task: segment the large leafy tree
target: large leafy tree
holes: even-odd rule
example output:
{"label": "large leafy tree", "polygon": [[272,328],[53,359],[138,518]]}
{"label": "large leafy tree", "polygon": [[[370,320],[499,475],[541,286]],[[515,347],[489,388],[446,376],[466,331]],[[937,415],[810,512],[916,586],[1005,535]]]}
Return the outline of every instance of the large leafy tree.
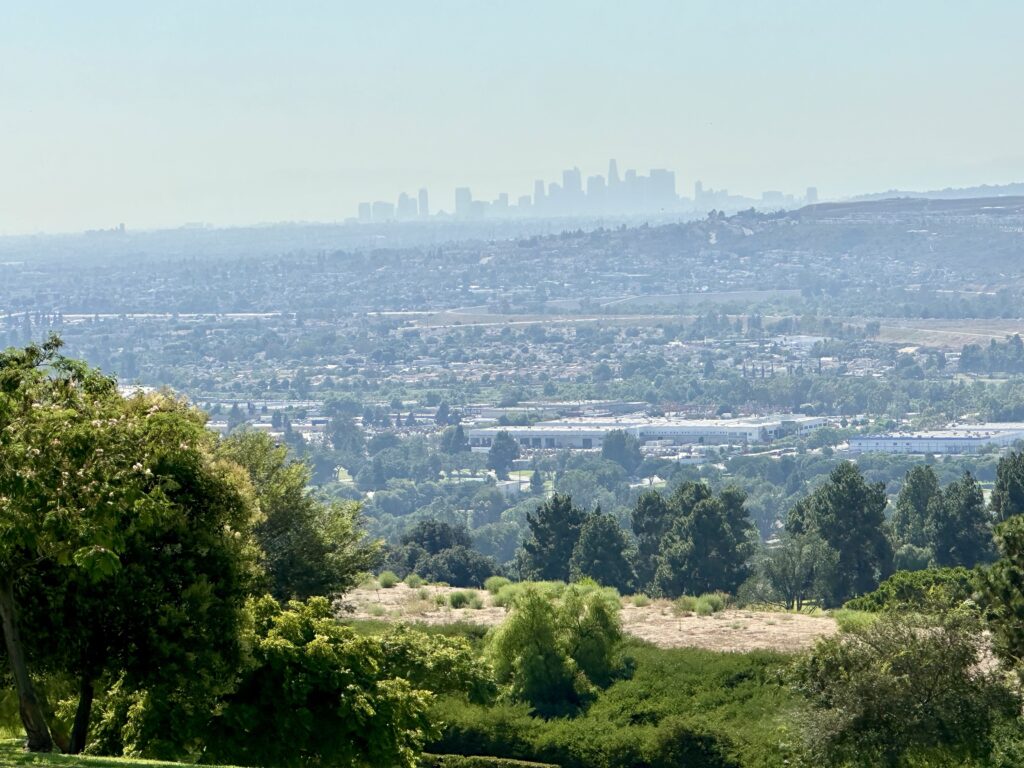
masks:
{"label": "large leafy tree", "polygon": [[488,467],[494,470],[499,480],[507,480],[514,460],[519,457],[519,446],[508,431],[500,431],[495,435],[488,453]]}
{"label": "large leafy tree", "polygon": [[763,588],[763,592],[752,597],[772,602],[778,601],[788,609],[802,609],[806,601],[821,599],[827,596],[829,587],[838,558],[838,553],[831,549],[816,532],[797,534],[783,532],[778,541],[765,548],[756,565],[758,587]]}
{"label": "large leafy tree", "polygon": [[830,602],[839,604],[857,595],[871,591],[892,571],[893,555],[891,544],[884,531],[884,512],[887,501],[883,483],[868,484],[856,465],[850,462],[841,462],[830,474],[829,478],[809,496],[801,500],[790,512],[786,527],[792,533],[816,532],[839,556],[830,588]]}
{"label": "large leafy tree", "polygon": [[634,474],[643,460],[638,439],[624,430],[612,430],[605,437],[602,442],[601,454],[603,458],[616,462],[630,475]]}
{"label": "large leafy tree", "polygon": [[78,577],[102,579],[117,568],[117,519],[120,509],[136,504],[136,483],[128,482],[129,468],[115,429],[118,396],[113,381],[59,354],[60,341],[53,337],[44,344],[0,353],[0,489],[0,615],[8,660],[30,749],[48,752],[54,742],[29,669],[29,657],[41,655],[35,646],[36,631],[29,616],[33,601],[45,602],[48,596],[41,592],[40,573],[47,565]]}
{"label": "large leafy tree", "polygon": [[220,444],[218,454],[246,469],[256,492],[263,518],[255,533],[264,554],[270,592],[279,599],[303,599],[316,595],[328,595],[342,591],[354,585],[359,573],[369,570],[377,563],[379,544],[365,540],[359,507],[355,502],[324,504],[309,494],[310,470],[304,463],[288,460],[286,447],[276,447],[268,435],[253,431],[242,431],[234,434]]}
{"label": "large leafy tree", "polygon": [[[46,344],[0,353],[0,467],[0,611],[6,648],[30,748],[48,751],[56,734],[63,749],[79,750],[84,744],[95,682],[105,675],[120,676],[125,685],[164,687],[166,707],[175,706],[171,693],[229,679],[237,651],[237,612],[253,581],[257,551],[250,536],[257,509],[244,473],[212,457],[213,435],[205,430],[203,417],[169,396],[121,398],[113,381],[79,362],[59,355],[60,341],[53,337]],[[68,741],[51,728],[32,682],[32,670],[69,672],[81,681],[81,696],[75,731]]]}
{"label": "large leafy tree", "polygon": [[420,557],[416,562],[413,570],[428,581],[443,582],[459,587],[482,587],[485,580],[496,572],[497,565],[493,558],[487,556],[469,547],[459,545],[442,550],[435,554]]}
{"label": "large leafy tree", "polygon": [[472,538],[467,528],[461,524],[452,524],[436,519],[421,520],[401,537],[400,546],[392,548],[385,563],[402,575],[414,572],[427,580],[445,582],[457,587],[480,587],[487,578],[495,573],[497,565],[493,559],[472,548]]}
{"label": "large leafy tree", "polygon": [[418,546],[431,555],[456,546],[467,547],[472,546],[472,539],[468,530],[465,526],[449,524],[438,520],[431,519],[420,521],[400,537],[401,544]]}
{"label": "large leafy tree", "polygon": [[574,505],[570,496],[555,494],[526,516],[530,533],[522,545],[522,569],[528,578],[569,581],[570,561],[588,514]]}
{"label": "large leafy tree", "polygon": [[[259,520],[258,505],[243,469],[214,455],[215,437],[204,427],[204,416],[169,398],[155,401],[136,397],[127,406],[149,415],[152,442],[139,456],[140,472],[155,479],[153,515],[147,517],[138,506],[121,521],[131,531],[118,551],[119,567],[111,576],[87,590],[69,590],[61,616],[72,616],[79,633],[68,646],[78,652],[68,669],[80,677],[83,687],[76,724],[88,725],[89,685],[112,686],[154,702],[133,724],[138,751],[155,756],[179,758],[186,754],[187,739],[205,720],[218,695],[230,689],[243,650],[239,640],[244,599],[260,587],[262,573],[257,565],[261,555],[252,531]],[[82,733],[76,747],[86,744]]]}

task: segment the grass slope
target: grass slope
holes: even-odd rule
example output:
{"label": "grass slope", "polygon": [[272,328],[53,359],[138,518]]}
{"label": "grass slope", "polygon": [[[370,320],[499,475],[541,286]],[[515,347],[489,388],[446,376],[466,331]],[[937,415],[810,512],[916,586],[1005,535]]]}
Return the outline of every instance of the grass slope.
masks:
{"label": "grass slope", "polygon": [[135,768],[163,766],[182,768],[180,763],[124,758],[116,758],[75,755],[63,755],[57,752],[45,754],[28,752],[24,750],[22,741],[13,739],[0,740],[0,768],[20,768],[26,766],[39,766],[47,768]]}

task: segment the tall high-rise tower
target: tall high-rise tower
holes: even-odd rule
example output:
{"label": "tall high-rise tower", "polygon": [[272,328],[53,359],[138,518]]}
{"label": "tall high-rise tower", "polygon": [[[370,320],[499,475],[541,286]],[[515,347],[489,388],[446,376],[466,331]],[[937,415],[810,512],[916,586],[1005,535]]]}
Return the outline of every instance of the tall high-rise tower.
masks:
{"label": "tall high-rise tower", "polygon": [[609,161],[608,182],[609,187],[617,186],[620,182],[620,178],[618,172],[617,163],[616,159],[612,159]]}
{"label": "tall high-rise tower", "polygon": [[418,193],[418,211],[421,218],[429,217],[429,211],[428,192],[426,188],[421,188]]}
{"label": "tall high-rise tower", "polygon": [[582,180],[581,173],[578,167],[562,171],[562,187],[566,195],[574,198],[582,193]]}
{"label": "tall high-rise tower", "polygon": [[533,205],[535,209],[539,209],[543,207],[545,199],[545,184],[543,180],[536,180],[534,183]]}
{"label": "tall high-rise tower", "polygon": [[461,218],[466,218],[470,216],[472,211],[472,197],[470,188],[466,187],[460,187],[455,189],[455,215]]}

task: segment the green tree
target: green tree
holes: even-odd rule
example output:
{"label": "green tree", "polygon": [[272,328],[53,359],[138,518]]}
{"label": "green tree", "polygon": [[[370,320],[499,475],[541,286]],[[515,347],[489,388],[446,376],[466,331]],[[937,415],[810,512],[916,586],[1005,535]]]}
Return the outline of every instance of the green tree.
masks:
{"label": "green tree", "polygon": [[636,571],[638,588],[647,590],[651,588],[657,568],[661,545],[672,524],[673,516],[665,499],[658,491],[650,490],[642,493],[638,498],[631,513],[631,527],[637,542]]}
{"label": "green tree", "polygon": [[507,480],[514,461],[519,455],[519,446],[511,434],[504,430],[497,433],[488,452],[488,467],[494,470],[499,480]]}
{"label": "green tree", "polygon": [[511,614],[495,633],[488,646],[488,656],[492,661],[498,682],[507,685],[513,698],[530,704],[536,713],[545,716],[574,714],[593,699],[598,688],[608,686],[621,671],[619,652],[622,636],[618,605],[596,590],[585,590],[570,584],[558,605],[553,604],[534,587],[528,585],[514,603]]}
{"label": "green tree", "polygon": [[433,732],[427,709],[433,693],[463,693],[489,685],[467,643],[447,638],[429,638],[418,633],[402,632],[367,638],[337,623],[326,600],[317,597],[304,604],[292,601],[285,610],[267,598],[252,604],[251,656],[241,672],[237,689],[223,699],[210,724],[203,748],[205,760],[245,765],[275,765],[289,767],[326,764],[344,766],[412,766],[427,735]]}
{"label": "green tree", "polygon": [[801,610],[807,601],[826,599],[833,572],[838,560],[838,553],[830,549],[821,537],[813,532],[798,534],[783,532],[778,542],[765,549],[756,566],[757,575],[768,588],[768,594],[756,596],[771,601],[778,600],[787,608]]}
{"label": "green tree", "polygon": [[897,497],[891,523],[894,535],[899,544],[908,544],[921,548],[929,546],[926,527],[929,516],[929,507],[940,499],[941,493],[937,476],[930,466],[921,464],[915,466],[907,472]]}
{"label": "green tree", "polygon": [[625,595],[634,588],[635,575],[632,563],[631,542],[613,515],[596,513],[588,516],[581,529],[579,539],[573,551],[569,564],[570,578],[575,581],[589,578],[605,586],[613,587]]}
{"label": "green tree", "polygon": [[570,496],[555,494],[526,516],[530,534],[522,544],[524,574],[527,578],[569,581],[571,559],[583,526],[588,516],[586,512],[573,504]]}
{"label": "green tree", "polygon": [[620,656],[620,649],[623,638],[618,600],[584,585],[569,585],[563,594],[557,614],[567,653],[588,682],[598,688],[606,688],[623,672]]}
{"label": "green tree", "polygon": [[482,587],[485,580],[496,572],[498,566],[493,559],[465,546],[455,546],[422,557],[417,560],[414,567],[415,572],[429,581],[447,583],[453,586],[478,588]]}
{"label": "green tree", "polygon": [[547,716],[574,713],[587,702],[592,693],[564,646],[554,606],[532,586],[528,586],[517,599],[510,616],[497,629],[488,646],[488,656],[494,668],[497,682],[507,685],[513,698],[530,704],[537,713]]}
{"label": "green tree", "polygon": [[543,495],[545,491],[544,481],[538,469],[534,469],[533,473],[531,474],[529,486],[531,494],[537,496]]}
{"label": "green tree", "polygon": [[616,462],[630,475],[634,475],[643,460],[638,439],[624,430],[612,430],[606,434],[602,444],[601,454],[603,458]]}
{"label": "green tree", "polygon": [[745,495],[737,489],[726,489],[716,498],[705,483],[686,483],[671,497],[670,506],[679,505],[661,548],[654,582],[659,592],[672,597],[718,590],[734,593],[748,575],[750,562],[755,550],[754,529],[745,508]]}
{"label": "green tree", "polygon": [[[46,344],[0,353],[0,420],[5,438],[0,444],[0,499],[0,610],[6,651],[31,749],[50,750],[54,738],[32,681],[32,670],[60,672],[78,679],[80,695],[74,730],[62,749],[79,752],[84,744],[96,682],[105,675],[120,678],[124,685],[160,687],[193,693],[216,680],[229,679],[237,650],[237,611],[254,580],[256,552],[251,533],[257,514],[250,487],[241,470],[212,458],[213,434],[205,429],[202,415],[166,395],[121,399],[113,381],[82,364],[59,355],[60,341],[52,337]],[[181,701],[168,694],[167,708]]]}
{"label": "green tree", "polygon": [[65,667],[81,682],[72,750],[84,748],[94,687],[118,689],[156,702],[129,727],[127,719],[107,721],[107,726],[123,725],[140,753],[178,758],[186,755],[183,747],[202,724],[219,694],[230,689],[242,650],[239,637],[243,602],[261,582],[254,529],[259,520],[258,505],[244,470],[216,456],[213,436],[204,427],[204,416],[169,398],[133,398],[126,407],[148,415],[149,443],[134,452],[141,472],[154,483],[152,497],[160,505],[123,510],[125,537],[118,550],[119,567],[110,577],[86,586],[67,582],[58,615],[66,632],[77,625],[77,634],[63,642],[61,654],[70,654]]}
{"label": "green tree", "polygon": [[366,454],[366,443],[363,431],[355,422],[351,416],[343,415],[337,415],[330,420],[327,431],[327,435],[331,445],[342,457],[341,462],[347,466],[360,463]]}
{"label": "green tree", "polygon": [[468,451],[469,447],[461,424],[456,424],[445,429],[441,437],[441,450],[446,453],[451,454],[455,454]]}
{"label": "green tree", "polygon": [[813,652],[800,661],[796,674],[797,686],[806,698],[808,721],[804,727],[816,765],[855,766],[889,766],[985,764],[994,747],[994,733],[998,724],[1012,722],[1020,705],[997,672],[980,663],[984,639],[974,622],[954,613],[936,626],[923,624],[894,614],[887,614],[864,627],[820,641]]}
{"label": "green tree", "polygon": [[988,612],[988,623],[993,635],[993,649],[1003,662],[1013,668],[1024,678],[1024,516],[1014,515],[996,527],[995,538],[1000,558],[981,574],[981,581]]}
{"label": "green tree", "polygon": [[443,401],[438,406],[434,418],[435,423],[439,426],[448,425],[451,414],[449,405]]}
{"label": "green tree", "polygon": [[420,547],[430,554],[436,554],[446,549],[458,546],[467,547],[472,546],[472,539],[466,527],[453,525],[437,520],[422,520],[401,536],[400,541],[403,545],[415,545]]}
{"label": "green tree", "polygon": [[311,477],[309,467],[301,462],[287,460],[287,448],[275,446],[267,434],[252,431],[233,434],[221,443],[218,450],[220,455],[244,468],[256,491],[263,518],[255,533],[264,554],[270,592],[279,599],[304,599],[317,595],[329,595],[343,591],[355,585],[359,574],[372,569],[379,559],[380,544],[366,540],[359,506],[353,502],[325,504],[315,499],[308,490]]}
{"label": "green tree", "polygon": [[857,610],[876,612],[882,611],[939,615],[964,607],[965,603],[977,594],[979,582],[974,571],[959,566],[954,568],[930,568],[913,571],[898,571],[882,582],[876,590],[847,602],[846,607]]}
{"label": "green tree", "polygon": [[858,468],[852,462],[841,462],[830,474],[828,480],[794,506],[789,515],[786,528],[792,533],[816,532],[839,556],[829,591],[831,604],[840,604],[857,595],[871,591],[892,572],[893,551],[884,531],[884,512],[887,501],[883,483],[868,484]]}
{"label": "green tree", "polygon": [[964,566],[969,568],[992,559],[994,552],[991,517],[986,507],[981,486],[969,472],[965,472],[962,478],[947,485],[943,490],[940,502],[931,504],[926,525],[926,535],[936,564],[942,567]]}
{"label": "green tree", "polygon": [[990,499],[993,516],[998,523],[1024,512],[1024,452],[1012,452],[1007,456],[1000,459],[997,466],[996,481]]}

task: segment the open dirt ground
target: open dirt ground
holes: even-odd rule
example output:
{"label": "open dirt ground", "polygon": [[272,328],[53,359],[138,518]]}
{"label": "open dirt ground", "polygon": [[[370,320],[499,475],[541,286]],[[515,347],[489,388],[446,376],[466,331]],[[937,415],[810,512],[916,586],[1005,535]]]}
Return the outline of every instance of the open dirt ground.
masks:
{"label": "open dirt ground", "polygon": [[[731,609],[709,616],[677,615],[669,601],[658,600],[640,608],[624,600],[622,616],[624,630],[629,634],[662,647],[696,647],[714,651],[739,652],[755,650],[770,650],[782,652],[797,652],[811,647],[817,639],[837,632],[836,622],[830,617],[777,612]],[[389,589],[356,589],[346,595],[344,602],[352,609],[342,615],[351,618],[443,624],[461,621],[489,626],[499,625],[507,615],[506,608],[492,606],[489,593],[483,590],[458,590],[449,587],[429,586],[415,589],[399,584]],[[447,606],[448,595],[456,590],[477,594],[485,607],[454,609]]]}

